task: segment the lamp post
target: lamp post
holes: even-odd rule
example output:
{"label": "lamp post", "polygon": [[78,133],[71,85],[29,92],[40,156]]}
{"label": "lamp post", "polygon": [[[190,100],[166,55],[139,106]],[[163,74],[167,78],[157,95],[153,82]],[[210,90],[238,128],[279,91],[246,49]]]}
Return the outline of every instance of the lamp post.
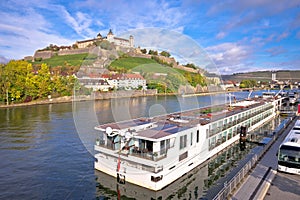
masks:
{"label": "lamp post", "polygon": [[7,105],[9,105],[8,90],[9,89],[6,89],[6,93]]}

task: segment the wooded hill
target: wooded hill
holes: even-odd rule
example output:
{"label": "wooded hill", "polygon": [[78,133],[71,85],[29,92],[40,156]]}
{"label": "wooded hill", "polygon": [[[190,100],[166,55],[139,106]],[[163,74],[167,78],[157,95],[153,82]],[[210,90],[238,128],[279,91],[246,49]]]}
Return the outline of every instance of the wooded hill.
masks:
{"label": "wooded hill", "polygon": [[231,75],[222,75],[223,80],[232,80],[240,82],[241,81],[247,79],[252,79],[258,81],[267,81],[267,82],[272,80],[272,73],[276,73],[276,79],[280,81],[283,80],[288,80],[300,82],[300,70],[280,70],[278,71],[262,71],[252,72],[242,73],[238,73]]}

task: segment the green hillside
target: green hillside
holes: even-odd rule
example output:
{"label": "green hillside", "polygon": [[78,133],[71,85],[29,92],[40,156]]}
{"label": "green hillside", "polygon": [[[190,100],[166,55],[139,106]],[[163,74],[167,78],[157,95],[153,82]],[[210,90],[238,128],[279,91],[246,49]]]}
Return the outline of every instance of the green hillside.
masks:
{"label": "green hillside", "polygon": [[43,63],[45,63],[50,67],[63,66],[67,65],[69,66],[73,66],[77,67],[81,65],[83,61],[87,58],[88,54],[89,53],[83,53],[83,54],[65,55],[57,56],[57,55],[52,57],[48,59],[44,59],[40,61],[36,61],[32,63],[35,65],[35,64],[39,65]]}
{"label": "green hillside", "polygon": [[[198,74],[192,73],[182,70],[173,68],[169,66],[160,64],[154,59],[135,57],[122,57],[115,60],[107,67],[111,71],[116,71],[120,73],[127,73],[138,72],[146,79],[148,84],[148,88],[156,88],[161,92],[166,90],[169,92],[177,92],[180,85],[185,85],[189,84],[195,86],[198,84],[205,85],[205,78]],[[33,62],[33,65],[36,66],[46,63],[51,69],[57,68],[58,65],[62,68],[56,69],[69,74],[78,71],[82,63],[87,64],[92,64],[98,56],[96,55],[89,55],[86,53],[81,54],[59,56],[54,56],[51,58]]]}
{"label": "green hillside", "polygon": [[[237,73],[236,74],[230,75],[225,75],[221,77],[226,80],[233,80],[240,81],[246,79],[253,79],[259,81],[271,81],[273,71],[258,71],[256,72]],[[300,81],[300,70],[278,70],[280,71],[275,71],[277,80],[285,80]]]}
{"label": "green hillside", "polygon": [[168,92],[177,92],[180,85],[185,85],[189,84],[195,86],[198,84],[205,85],[205,78],[198,74],[192,73],[182,70],[173,68],[169,66],[163,65],[158,63],[152,59],[133,57],[126,57],[128,58],[123,58],[113,61],[110,65],[109,70],[116,70],[120,72],[139,72],[143,77],[147,79],[148,87],[149,89],[154,88],[158,89],[160,93],[165,90]]}
{"label": "green hillside", "polygon": [[121,58],[114,61],[110,64],[112,68],[113,67],[121,67],[126,69],[127,70],[133,69],[134,68],[140,65],[152,63],[156,63],[156,61],[152,59],[136,57],[127,57],[125,58]]}

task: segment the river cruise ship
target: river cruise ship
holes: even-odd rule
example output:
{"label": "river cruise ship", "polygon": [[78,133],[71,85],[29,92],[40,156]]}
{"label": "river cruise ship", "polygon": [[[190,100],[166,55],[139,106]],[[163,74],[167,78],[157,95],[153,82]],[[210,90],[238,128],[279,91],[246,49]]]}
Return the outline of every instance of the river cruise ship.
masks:
{"label": "river cruise ship", "polygon": [[272,119],[276,114],[281,104],[281,98],[275,96],[272,98],[267,98],[257,97],[250,99],[238,101],[230,105],[220,105],[173,113],[155,117],[147,118],[142,118],[96,126],[95,129],[99,131],[94,148],[95,150],[95,169],[115,177],[118,183],[124,184],[128,182],[156,191],[160,190],[176,180],[202,163],[211,158],[239,139],[243,135],[245,131],[251,131]]}

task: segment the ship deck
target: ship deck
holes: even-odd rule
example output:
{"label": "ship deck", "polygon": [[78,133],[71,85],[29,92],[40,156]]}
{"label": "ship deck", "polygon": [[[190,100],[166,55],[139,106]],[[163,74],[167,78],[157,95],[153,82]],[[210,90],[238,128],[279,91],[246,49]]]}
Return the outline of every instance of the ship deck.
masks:
{"label": "ship deck", "polygon": [[178,132],[184,130],[197,126],[198,124],[205,125],[214,122],[223,118],[231,116],[254,108],[274,100],[270,98],[266,99],[260,97],[258,98],[253,98],[250,100],[244,100],[234,103],[230,106],[227,104],[211,107],[206,107],[185,111],[168,114],[151,118],[141,118],[120,122],[116,122],[98,126],[96,129],[100,130],[104,130],[108,127],[111,127],[113,129],[124,130],[132,128],[141,125],[151,124],[155,123],[156,127],[147,128],[138,132],[136,136],[141,137],[152,139],[156,139],[168,136]]}

